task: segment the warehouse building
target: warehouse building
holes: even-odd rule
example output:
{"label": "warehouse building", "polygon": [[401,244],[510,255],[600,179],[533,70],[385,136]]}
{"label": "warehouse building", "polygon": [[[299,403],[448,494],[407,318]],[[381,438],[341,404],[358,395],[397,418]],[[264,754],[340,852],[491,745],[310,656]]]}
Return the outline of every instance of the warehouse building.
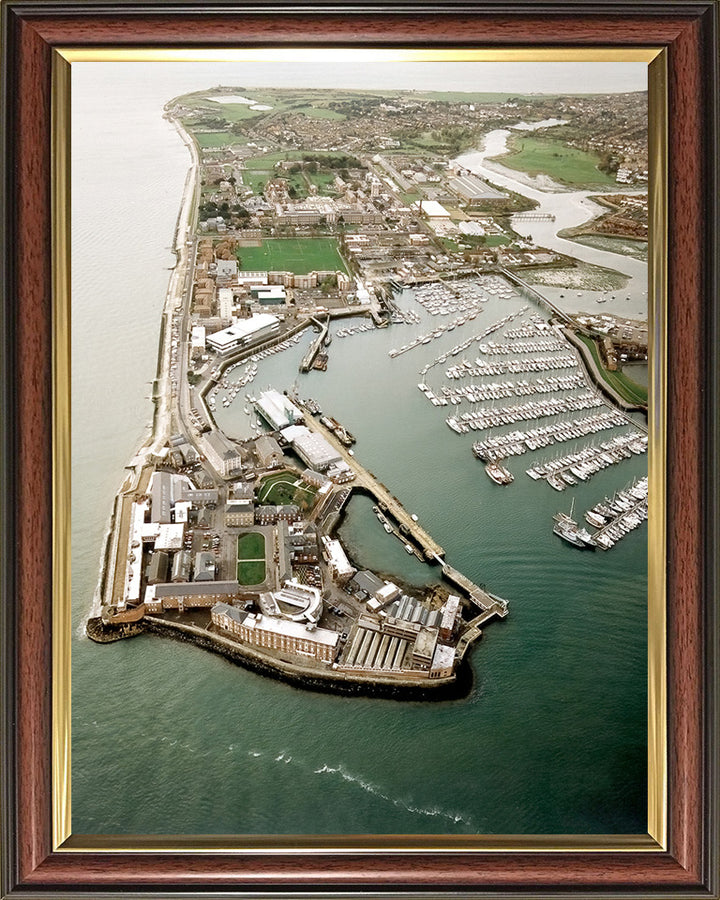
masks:
{"label": "warehouse building", "polygon": [[322,473],[334,464],[340,462],[342,457],[322,435],[312,432],[305,426],[296,426],[283,429],[282,434],[289,442],[302,461],[311,469]]}
{"label": "warehouse building", "polygon": [[272,389],[261,393],[255,403],[256,409],[274,430],[280,430],[303,420],[302,412],[288,397],[276,390]]}
{"label": "warehouse building", "polygon": [[484,181],[471,174],[463,174],[449,180],[449,188],[459,197],[471,206],[490,201],[507,200],[507,195],[501,192]]}
{"label": "warehouse building", "polygon": [[[239,449],[218,431],[212,431],[202,437],[204,451],[208,460],[219,474],[226,477],[241,470],[243,466]],[[217,491],[216,496],[217,503]]]}

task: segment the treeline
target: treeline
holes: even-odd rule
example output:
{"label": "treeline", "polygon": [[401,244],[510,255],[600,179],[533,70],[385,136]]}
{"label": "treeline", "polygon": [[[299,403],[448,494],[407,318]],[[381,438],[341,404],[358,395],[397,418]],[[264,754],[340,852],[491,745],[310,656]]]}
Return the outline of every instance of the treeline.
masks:
{"label": "treeline", "polygon": [[362,168],[360,161],[355,157],[343,154],[321,154],[303,153],[302,158],[303,162],[308,163],[314,163],[321,167],[329,169],[339,169]]}
{"label": "treeline", "polygon": [[243,206],[239,204],[235,204],[231,206],[228,202],[217,203],[210,201],[199,204],[199,216],[201,220],[205,220],[209,218],[215,218],[219,216],[226,218],[232,216],[240,218],[248,218],[250,215],[249,211]]}

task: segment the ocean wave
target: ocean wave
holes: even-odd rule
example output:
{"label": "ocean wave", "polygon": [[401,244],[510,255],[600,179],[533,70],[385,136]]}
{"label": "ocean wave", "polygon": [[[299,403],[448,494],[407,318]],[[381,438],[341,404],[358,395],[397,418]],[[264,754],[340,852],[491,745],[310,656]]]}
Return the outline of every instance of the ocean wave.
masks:
{"label": "ocean wave", "polygon": [[332,767],[326,764],[314,771],[315,775],[337,775],[345,781],[356,785],[361,789],[376,797],[410,813],[430,817],[438,816],[457,824],[461,823],[474,829],[473,821],[470,817],[458,812],[444,809],[439,806],[428,807],[415,805],[411,802],[407,802],[401,798],[393,798],[374,784],[348,772],[342,765]]}

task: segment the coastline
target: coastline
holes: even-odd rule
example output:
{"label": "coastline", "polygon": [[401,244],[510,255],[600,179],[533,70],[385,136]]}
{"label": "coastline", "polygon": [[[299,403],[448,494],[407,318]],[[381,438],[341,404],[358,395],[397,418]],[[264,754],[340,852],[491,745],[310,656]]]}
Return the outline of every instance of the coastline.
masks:
{"label": "coastline", "polygon": [[284,682],[294,687],[325,693],[374,697],[399,700],[455,700],[469,695],[473,682],[471,668],[464,658],[451,677],[433,679],[423,678],[370,676],[332,669],[326,671],[262,653],[253,648],[198,627],[147,615],[140,623],[108,625],[96,617],[88,621],[88,637],[97,643],[110,643],[146,634],[153,634],[187,643],[217,654],[246,669]]}

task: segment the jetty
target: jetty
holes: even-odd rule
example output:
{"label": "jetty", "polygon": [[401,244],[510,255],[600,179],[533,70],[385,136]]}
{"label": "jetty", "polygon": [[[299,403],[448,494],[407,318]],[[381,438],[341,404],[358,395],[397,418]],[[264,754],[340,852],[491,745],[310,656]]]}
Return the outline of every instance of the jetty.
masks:
{"label": "jetty", "polygon": [[310,430],[321,434],[342,457],[355,475],[354,488],[362,490],[372,496],[383,514],[391,516],[398,525],[400,533],[405,537],[411,538],[421,549],[428,561],[441,560],[446,552],[424,529],[405,508],[402,504],[375,476],[359,463],[346,447],[339,441],[334,433],[311,415],[307,415],[304,422]]}

